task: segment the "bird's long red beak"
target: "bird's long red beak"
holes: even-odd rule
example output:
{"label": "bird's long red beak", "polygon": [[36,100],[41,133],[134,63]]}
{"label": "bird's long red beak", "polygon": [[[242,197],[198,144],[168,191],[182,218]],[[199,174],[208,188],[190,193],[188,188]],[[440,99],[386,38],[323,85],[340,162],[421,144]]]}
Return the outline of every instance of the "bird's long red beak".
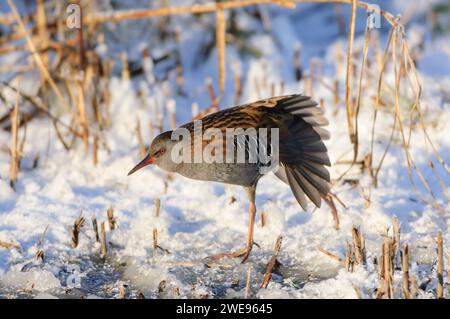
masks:
{"label": "bird's long red beak", "polygon": [[146,166],[154,163],[156,159],[154,156],[150,156],[150,154],[148,154],[145,158],[132,169],[128,174],[128,176],[134,173],[138,170]]}

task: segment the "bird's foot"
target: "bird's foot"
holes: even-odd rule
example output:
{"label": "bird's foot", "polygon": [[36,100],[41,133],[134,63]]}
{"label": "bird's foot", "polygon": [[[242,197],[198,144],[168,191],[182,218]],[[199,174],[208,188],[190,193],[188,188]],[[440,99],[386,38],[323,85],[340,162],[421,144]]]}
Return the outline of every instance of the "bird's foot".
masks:
{"label": "bird's foot", "polygon": [[254,244],[255,246],[260,247],[257,243],[253,243],[253,244],[239,250],[233,252],[227,253],[222,253],[206,257],[209,259],[214,260],[219,260],[225,258],[236,258],[243,257],[241,263],[244,263],[248,258],[253,247]]}

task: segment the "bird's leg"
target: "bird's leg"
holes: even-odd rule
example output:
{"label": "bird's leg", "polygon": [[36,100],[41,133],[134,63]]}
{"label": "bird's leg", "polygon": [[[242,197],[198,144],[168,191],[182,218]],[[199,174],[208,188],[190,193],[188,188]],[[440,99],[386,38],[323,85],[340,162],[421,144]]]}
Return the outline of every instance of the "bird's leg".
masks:
{"label": "bird's leg", "polygon": [[255,196],[255,191],[256,187],[253,186],[245,188],[247,192],[249,199],[250,203],[249,208],[249,221],[247,241],[246,247],[242,249],[229,253],[223,253],[207,257],[214,260],[218,260],[227,257],[232,258],[243,257],[242,262],[243,264],[247,260],[252,249],[255,244],[253,240],[254,230],[254,226],[256,213]]}

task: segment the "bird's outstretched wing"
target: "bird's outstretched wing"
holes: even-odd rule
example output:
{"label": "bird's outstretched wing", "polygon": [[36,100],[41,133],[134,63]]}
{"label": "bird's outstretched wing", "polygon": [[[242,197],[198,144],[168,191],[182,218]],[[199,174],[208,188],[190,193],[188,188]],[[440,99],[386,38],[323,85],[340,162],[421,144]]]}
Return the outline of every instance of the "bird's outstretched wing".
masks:
{"label": "bird's outstretched wing", "polygon": [[322,109],[309,97],[302,95],[291,95],[287,96],[275,97],[249,104],[243,111],[248,114],[266,114],[265,118],[260,118],[260,126],[268,126],[279,127],[280,131],[279,150],[280,166],[275,175],[289,184],[297,200],[304,210],[307,206],[305,195],[319,208],[321,204],[321,198],[329,193],[330,187],[330,175],[326,167],[331,165],[324,141],[330,137],[329,132],[323,128],[328,122]]}

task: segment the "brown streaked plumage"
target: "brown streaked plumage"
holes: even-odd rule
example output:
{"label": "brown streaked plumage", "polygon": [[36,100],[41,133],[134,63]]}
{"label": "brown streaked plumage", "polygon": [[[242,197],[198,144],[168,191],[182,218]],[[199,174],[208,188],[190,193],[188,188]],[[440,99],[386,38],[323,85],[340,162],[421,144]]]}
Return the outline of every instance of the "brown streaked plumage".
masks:
{"label": "brown streaked plumage", "polygon": [[[329,133],[322,127],[328,124],[321,108],[307,96],[299,95],[291,95],[270,98],[223,110],[206,116],[201,119],[203,132],[209,128],[217,128],[224,132],[228,128],[256,128],[279,128],[279,167],[275,174],[280,179],[290,185],[291,190],[302,208],[306,210],[308,197],[318,208],[321,204],[321,199],[329,194],[330,184],[330,175],[325,166],[330,166],[327,149],[322,140],[329,139]],[[243,256],[243,262],[247,259],[254,244],[253,239],[253,229],[256,211],[255,202],[255,193],[258,180],[263,176],[260,170],[262,163],[205,163],[173,163],[171,156],[171,150],[178,141],[171,140],[172,130],[161,134],[154,139],[147,157],[132,169],[129,174],[149,164],[155,164],[168,171],[178,173],[189,178],[208,181],[214,181],[243,186],[248,194],[250,205],[249,212],[250,218],[247,242],[246,247],[235,252],[213,256],[212,258],[231,257]],[[190,122],[182,126],[194,134],[194,123]],[[203,148],[212,141],[203,141]]]}

